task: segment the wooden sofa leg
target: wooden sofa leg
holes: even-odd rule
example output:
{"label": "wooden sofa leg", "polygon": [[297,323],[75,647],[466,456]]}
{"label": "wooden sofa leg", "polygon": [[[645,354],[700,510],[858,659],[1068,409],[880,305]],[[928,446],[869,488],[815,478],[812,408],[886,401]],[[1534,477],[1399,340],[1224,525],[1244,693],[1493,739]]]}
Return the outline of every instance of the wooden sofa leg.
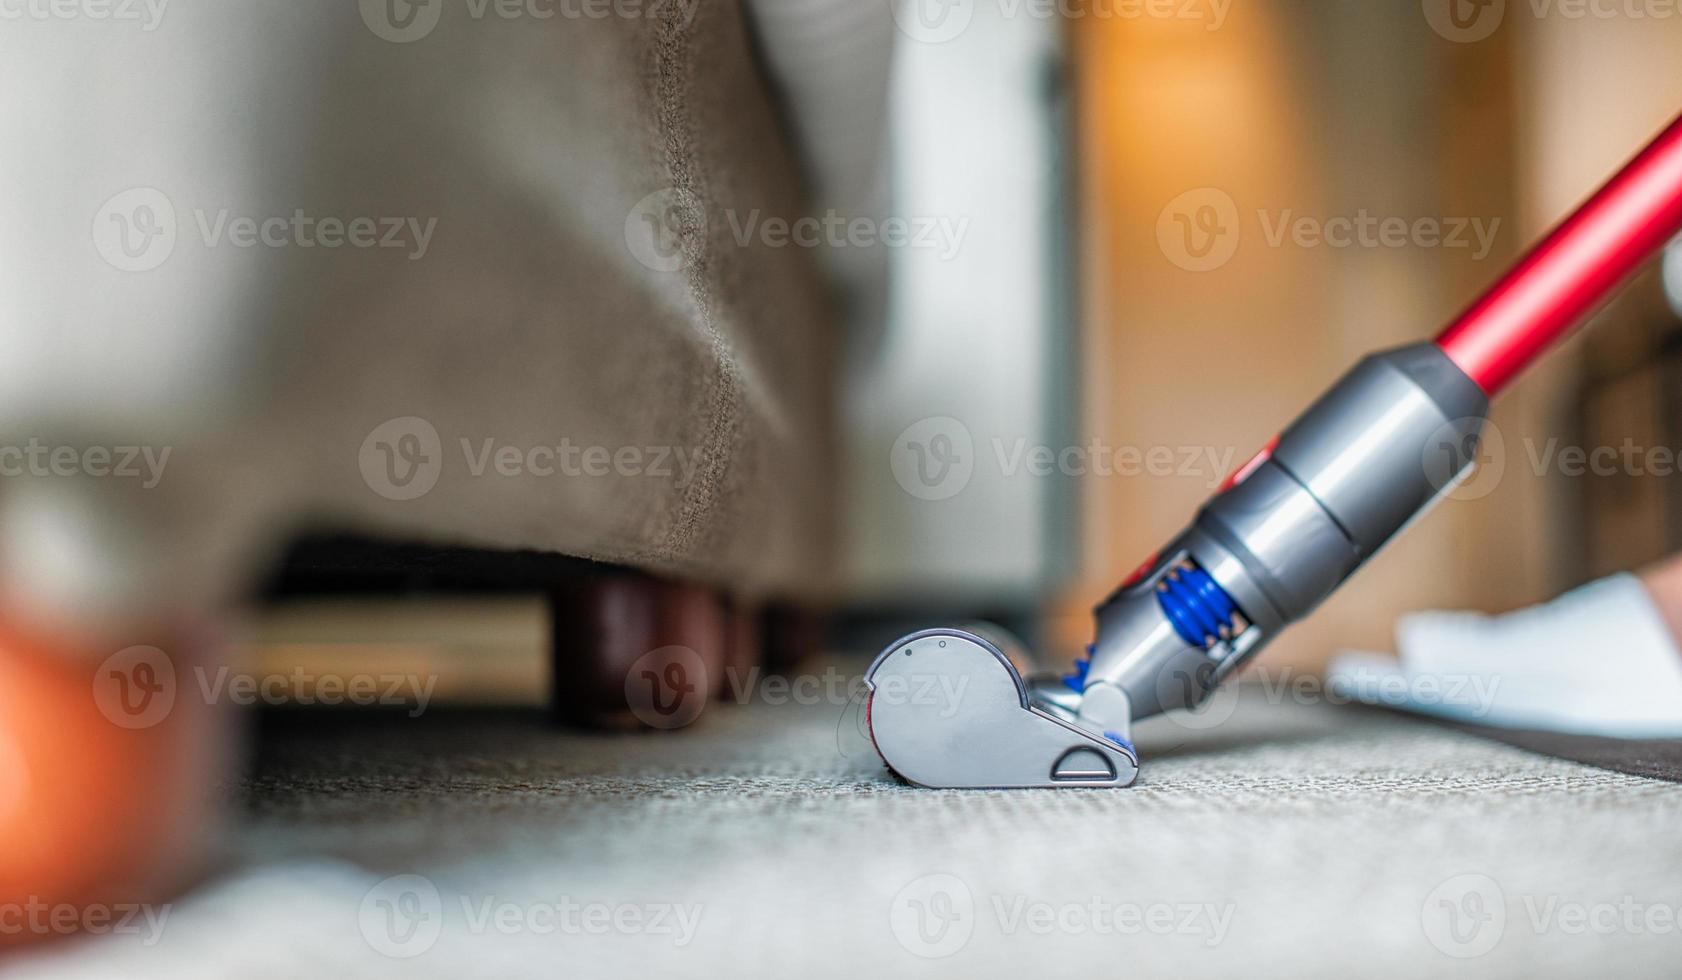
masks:
{"label": "wooden sofa leg", "polygon": [[744,704],[751,698],[765,666],[762,625],[763,610],[758,603],[738,597],[730,600],[727,606],[727,626],[724,671],[715,687],[715,698],[725,704]]}
{"label": "wooden sofa leg", "polygon": [[774,673],[793,673],[820,656],[823,651],[823,616],[809,607],[796,604],[780,603],[766,607],[761,620],[761,631],[765,662],[768,670]]}
{"label": "wooden sofa leg", "polygon": [[724,600],[711,588],[668,581],[625,570],[572,579],[551,587],[552,706],[556,719],[564,724],[595,728],[681,729],[698,721],[723,678],[727,644],[727,618]]}

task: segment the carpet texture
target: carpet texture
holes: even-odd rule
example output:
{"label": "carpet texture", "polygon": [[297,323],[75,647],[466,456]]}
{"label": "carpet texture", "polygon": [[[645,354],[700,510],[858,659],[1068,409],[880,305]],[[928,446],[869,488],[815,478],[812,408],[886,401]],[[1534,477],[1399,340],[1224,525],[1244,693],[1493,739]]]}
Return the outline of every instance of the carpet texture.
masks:
{"label": "carpet texture", "polygon": [[1113,791],[941,792],[912,789],[888,777],[858,732],[856,707],[839,697],[792,705],[770,688],[744,706],[720,706],[679,736],[575,736],[548,730],[536,714],[283,715],[266,718],[254,772],[238,790],[245,816],[227,839],[225,870],[171,909],[161,931],[80,941],[13,961],[9,977],[579,976],[898,976],[916,969],[969,978],[1097,975],[1504,976],[1671,973],[1682,949],[1682,840],[1675,831],[1682,787],[1537,755],[1443,727],[1379,711],[1274,698],[1257,688],[1186,724],[1158,719],[1138,732],[1146,763],[1136,788]]}
{"label": "carpet texture", "polygon": [[1458,729],[1521,748],[1618,772],[1682,783],[1682,739],[1624,739],[1533,730],[1504,729],[1469,725],[1454,725]]}

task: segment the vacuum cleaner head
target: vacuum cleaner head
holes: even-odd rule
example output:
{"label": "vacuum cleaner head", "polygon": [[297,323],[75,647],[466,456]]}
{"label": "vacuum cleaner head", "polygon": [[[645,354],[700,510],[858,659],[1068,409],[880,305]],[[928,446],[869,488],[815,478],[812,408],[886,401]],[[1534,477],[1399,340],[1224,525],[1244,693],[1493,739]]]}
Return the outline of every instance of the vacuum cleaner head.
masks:
{"label": "vacuum cleaner head", "polygon": [[867,724],[877,750],[889,768],[914,785],[941,788],[1124,787],[1135,781],[1139,763],[1133,747],[1119,736],[1090,731],[1060,710],[1053,699],[1031,696],[1031,688],[998,641],[972,629],[940,628],[910,634],[881,652],[864,676],[870,692],[866,708]]}

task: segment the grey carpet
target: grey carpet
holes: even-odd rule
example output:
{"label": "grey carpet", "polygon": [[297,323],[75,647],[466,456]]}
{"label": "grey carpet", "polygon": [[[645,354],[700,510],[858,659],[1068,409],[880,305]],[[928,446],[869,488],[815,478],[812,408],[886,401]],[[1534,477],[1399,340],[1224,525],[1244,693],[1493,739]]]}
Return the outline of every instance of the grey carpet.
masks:
{"label": "grey carpet", "polygon": [[1504,729],[1470,725],[1454,725],[1458,729],[1521,748],[1618,772],[1675,782],[1682,782],[1682,739],[1623,739],[1533,730]]}
{"label": "grey carpet", "polygon": [[[1225,720],[1195,718],[1196,730],[1162,719],[1139,733],[1146,764],[1138,787],[1119,791],[931,792],[896,784],[861,740],[845,704],[724,706],[679,736],[576,736],[549,731],[535,714],[272,717],[253,776],[239,790],[246,815],[227,840],[225,872],[173,907],[160,937],[112,936],[46,951],[11,965],[15,977],[385,976],[430,977],[899,976],[918,969],[950,976],[1022,978],[1073,974],[1207,976],[1673,975],[1682,947],[1682,835],[1676,834],[1682,787],[1549,758],[1413,719],[1357,708],[1275,701],[1248,689]],[[576,910],[566,929],[540,908],[565,901]],[[672,925],[678,908],[698,916],[688,942]],[[586,905],[609,919],[594,932],[582,925]]]}

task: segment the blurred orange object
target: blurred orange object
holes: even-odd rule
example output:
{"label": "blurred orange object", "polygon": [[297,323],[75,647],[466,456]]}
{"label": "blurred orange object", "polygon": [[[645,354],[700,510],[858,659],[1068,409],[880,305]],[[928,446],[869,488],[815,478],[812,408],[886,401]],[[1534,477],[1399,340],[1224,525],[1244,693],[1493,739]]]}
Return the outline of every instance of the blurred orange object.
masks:
{"label": "blurred orange object", "polygon": [[128,647],[108,655],[60,649],[0,627],[0,842],[0,947],[84,931],[99,932],[128,909],[163,899],[190,876],[207,848],[214,821],[212,796],[228,757],[225,725],[188,675],[191,659],[166,654],[160,647]]}

